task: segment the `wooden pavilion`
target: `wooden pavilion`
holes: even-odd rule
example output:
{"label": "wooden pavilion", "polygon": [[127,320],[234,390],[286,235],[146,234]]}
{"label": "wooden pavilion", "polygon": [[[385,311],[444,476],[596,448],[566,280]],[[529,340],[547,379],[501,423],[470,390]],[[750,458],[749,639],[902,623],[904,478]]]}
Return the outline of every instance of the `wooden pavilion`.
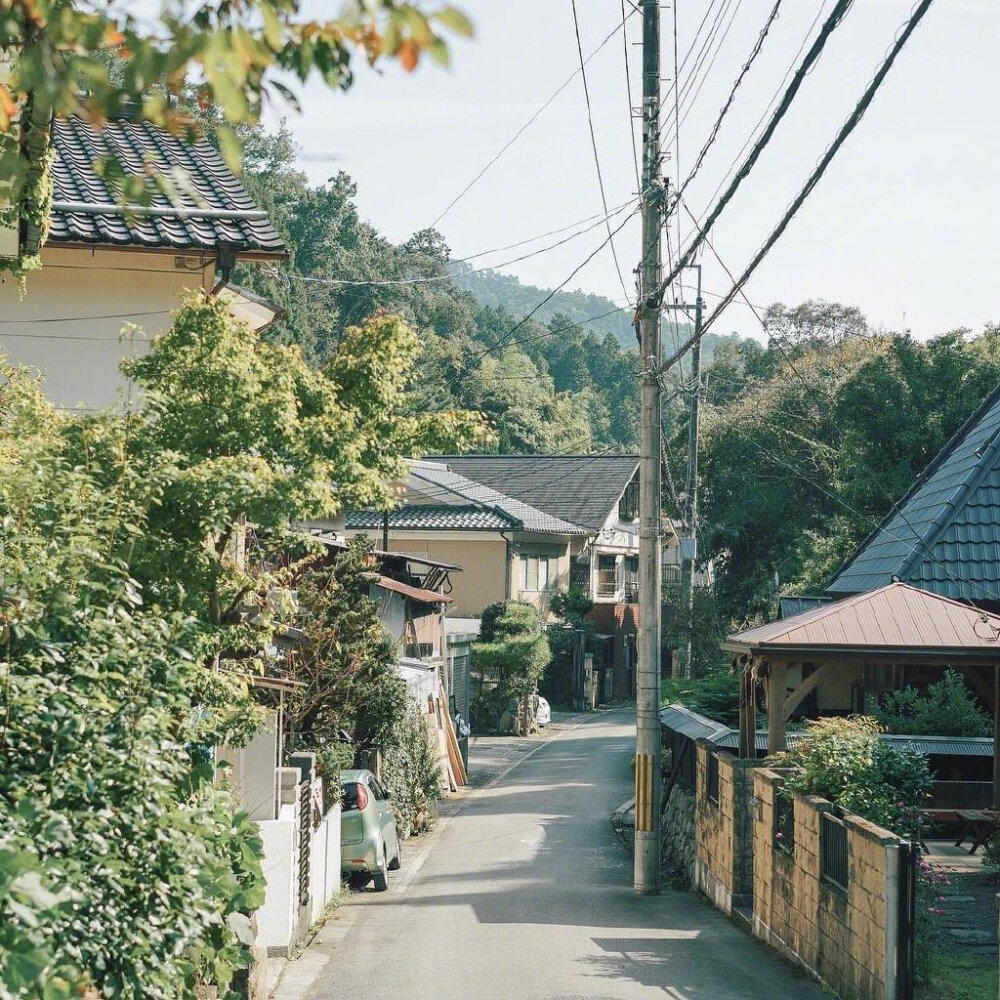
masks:
{"label": "wooden pavilion", "polygon": [[[740,718],[740,757],[754,758],[758,685],[763,685],[766,694],[769,753],[786,749],[786,721],[807,696],[828,686],[834,698],[847,692],[851,700],[840,703],[841,710],[864,711],[864,695],[880,677],[890,676],[904,668],[957,669],[978,680],[977,689],[994,713],[993,807],[1000,807],[1000,643],[1000,616],[897,582],[729,636],[722,648],[732,653],[741,677]],[[983,684],[984,677],[992,679],[992,685]]]}

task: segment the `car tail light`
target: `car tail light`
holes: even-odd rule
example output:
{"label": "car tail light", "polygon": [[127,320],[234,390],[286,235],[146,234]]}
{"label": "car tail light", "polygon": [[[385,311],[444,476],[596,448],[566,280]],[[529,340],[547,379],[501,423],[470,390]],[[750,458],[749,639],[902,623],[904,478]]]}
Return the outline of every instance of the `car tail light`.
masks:
{"label": "car tail light", "polygon": [[370,796],[368,790],[365,785],[359,782],[357,786],[357,790],[356,794],[357,798],[357,809],[363,811],[368,805]]}

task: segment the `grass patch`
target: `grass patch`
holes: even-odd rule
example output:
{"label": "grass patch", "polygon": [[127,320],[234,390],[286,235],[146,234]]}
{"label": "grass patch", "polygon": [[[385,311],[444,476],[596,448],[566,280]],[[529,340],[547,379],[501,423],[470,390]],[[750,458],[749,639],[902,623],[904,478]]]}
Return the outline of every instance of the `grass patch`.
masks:
{"label": "grass patch", "polygon": [[936,951],[932,957],[929,981],[917,987],[916,1000],[996,1000],[998,987],[998,977],[997,966],[988,955],[979,954],[977,950],[969,949],[959,954],[945,951]]}

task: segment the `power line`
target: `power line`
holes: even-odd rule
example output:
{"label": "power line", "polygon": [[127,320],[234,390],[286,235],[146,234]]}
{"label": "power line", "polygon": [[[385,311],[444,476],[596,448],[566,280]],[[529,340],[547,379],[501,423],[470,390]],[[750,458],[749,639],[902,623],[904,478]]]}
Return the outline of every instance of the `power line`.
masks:
{"label": "power line", "polygon": [[[514,134],[507,142],[465,186],[433,221],[429,228],[435,228],[451,210],[513,145],[521,136],[544,112],[569,85],[581,70],[577,68],[529,118]],[[612,30],[590,54],[583,63],[586,64],[614,37],[625,22],[636,12],[636,7],[624,15],[621,24],[616,24]]]}
{"label": "power line", "polygon": [[[586,70],[586,61],[583,53],[576,0],[571,0],[571,4],[580,70],[582,80],[590,135],[602,205],[604,211],[612,255],[623,293],[627,299],[628,293],[611,230],[606,194],[593,119],[592,109]],[[624,30],[624,19],[621,26]]]}
{"label": "power line", "polygon": [[711,211],[698,233],[683,253],[669,275],[661,282],[656,294],[661,297],[680,271],[690,263],[704,239],[706,232],[710,230],[754,167],[797,94],[804,80],[824,49],[826,43],[853,5],[854,0],[837,0],[833,10],[826,20],[819,35],[800,65],[767,126],[720,200]]}
{"label": "power line", "polygon": [[621,0],[621,6],[622,20],[621,25],[622,31],[625,75],[626,81],[626,91],[628,103],[632,146],[636,183],[636,191],[641,193],[642,187],[640,172],[638,149],[635,126],[635,115],[632,92],[628,34],[626,22],[625,0]]}
{"label": "power line", "polygon": [[688,187],[701,168],[710,149],[716,140],[724,120],[732,105],[739,89],[763,48],[764,42],[780,11],[782,0],[776,0],[774,5],[749,57],[743,66],[728,96],[719,113],[707,139],[700,151],[693,167],[684,182],[680,184],[674,196],[674,204],[667,210],[672,212]]}
{"label": "power line", "polygon": [[768,238],[758,251],[732,289],[716,307],[703,326],[702,333],[709,328],[744,285],[780,237],[823,175],[842,145],[860,122],[894,63],[897,57],[931,5],[934,0],[920,0],[891,48],[889,53],[877,71],[854,109],[800,191]]}
{"label": "power line", "polygon": [[[597,221],[553,243],[506,261],[470,269],[457,275],[447,271],[442,274],[393,279],[350,279],[322,278],[297,274],[293,272],[280,272],[287,277],[308,283],[342,287],[361,286],[398,286],[453,281],[465,275],[497,270],[532,258],[564,245],[581,236],[605,224],[610,225],[610,220],[635,204],[637,198],[633,198],[612,210],[609,216],[597,216]],[[467,262],[472,257],[448,261],[450,264]]]}
{"label": "power line", "polygon": [[[772,109],[780,98],[783,89],[786,85],[808,44],[813,32],[823,16],[823,12],[828,0],[821,0],[814,17],[806,31],[797,51],[788,66],[778,86],[735,156],[727,168],[708,201],[714,202],[738,166],[740,159],[757,136]],[[696,221],[696,228],[701,226]]]}

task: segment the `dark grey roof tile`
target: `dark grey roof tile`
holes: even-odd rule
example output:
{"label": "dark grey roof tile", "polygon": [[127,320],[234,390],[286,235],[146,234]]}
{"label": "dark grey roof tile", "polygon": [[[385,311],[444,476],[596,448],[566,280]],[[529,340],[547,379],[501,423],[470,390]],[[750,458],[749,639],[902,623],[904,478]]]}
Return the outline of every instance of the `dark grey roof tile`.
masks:
{"label": "dark grey roof tile", "polygon": [[[143,174],[149,161],[164,172],[181,167],[198,197],[180,196],[180,206],[252,212],[256,207],[238,179],[229,171],[217,150],[205,138],[190,144],[147,123],[113,120],[99,131],[77,117],[55,119],[52,132],[55,155],[52,172],[55,203],[117,204],[117,196],[94,171],[95,162],[106,155],[117,159],[129,173]],[[221,244],[245,252],[284,255],[285,245],[269,220],[181,218],[171,215],[127,216],[53,208],[49,239],[53,243],[83,243],[98,246],[133,246],[153,249],[215,251]],[[152,201],[153,208],[168,209],[173,207],[165,195],[157,192]]]}

